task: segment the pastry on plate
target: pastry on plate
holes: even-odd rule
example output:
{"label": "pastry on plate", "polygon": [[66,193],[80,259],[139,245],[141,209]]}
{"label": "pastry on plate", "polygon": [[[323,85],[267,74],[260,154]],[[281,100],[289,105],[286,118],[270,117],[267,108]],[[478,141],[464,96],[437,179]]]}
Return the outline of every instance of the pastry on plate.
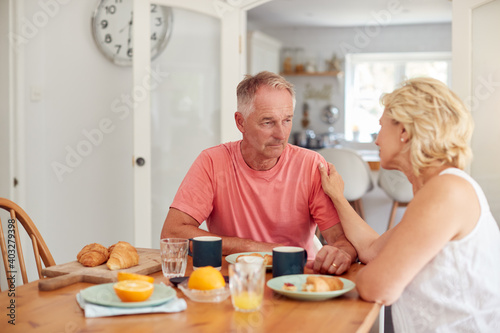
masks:
{"label": "pastry on plate", "polygon": [[331,276],[316,276],[312,275],[307,277],[306,281],[307,282],[303,284],[302,291],[313,292],[326,292],[340,290],[343,288],[343,282],[339,278]]}
{"label": "pastry on plate", "polygon": [[252,257],[255,258],[263,258],[264,260],[264,265],[272,265],[272,255],[267,254],[263,255],[259,253],[253,253],[249,254],[244,254],[240,255],[236,258],[236,262],[246,261],[247,262],[252,262]]}

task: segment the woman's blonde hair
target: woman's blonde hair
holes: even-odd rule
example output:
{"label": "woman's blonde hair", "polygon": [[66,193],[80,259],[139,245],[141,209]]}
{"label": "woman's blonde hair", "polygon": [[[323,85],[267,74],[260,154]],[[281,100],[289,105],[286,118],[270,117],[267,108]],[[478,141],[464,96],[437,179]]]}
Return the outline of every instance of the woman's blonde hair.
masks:
{"label": "woman's blonde hair", "polygon": [[443,82],[430,78],[414,78],[404,82],[402,86],[394,91],[381,97],[381,102],[385,107],[386,114],[395,121],[402,124],[408,134],[410,154],[414,175],[419,176],[422,169],[427,167],[447,164],[464,170],[472,155],[469,144],[473,129],[473,123],[471,115],[461,100]]}
{"label": "woman's blonde hair", "polygon": [[263,71],[253,76],[251,75],[246,75],[244,79],[237,85],[237,109],[246,119],[250,113],[253,112],[253,104],[258,88],[262,86],[267,86],[279,90],[286,89],[291,95],[293,102],[293,107],[295,108],[296,99],[293,85],[280,75],[267,71]]}

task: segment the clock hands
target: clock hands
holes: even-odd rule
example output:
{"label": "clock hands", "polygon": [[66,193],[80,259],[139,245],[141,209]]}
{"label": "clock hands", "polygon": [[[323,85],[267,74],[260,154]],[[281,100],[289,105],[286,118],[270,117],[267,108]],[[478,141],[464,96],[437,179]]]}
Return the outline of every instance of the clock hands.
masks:
{"label": "clock hands", "polygon": [[123,33],[123,32],[128,26],[128,35],[127,44],[127,48],[130,49],[131,42],[132,36],[133,15],[133,14],[132,10],[131,12],[131,16],[129,21],[127,25],[121,29],[120,28],[119,33]]}
{"label": "clock hands", "polygon": [[132,37],[132,33],[133,17],[133,12],[131,12],[131,18],[129,24],[129,28],[128,39],[127,44],[128,42],[128,49],[130,49],[130,46]]}
{"label": "clock hands", "polygon": [[119,30],[119,33],[121,33],[128,27],[130,31],[130,27],[132,26],[133,22],[133,12],[131,12],[131,16],[130,20],[126,26]]}

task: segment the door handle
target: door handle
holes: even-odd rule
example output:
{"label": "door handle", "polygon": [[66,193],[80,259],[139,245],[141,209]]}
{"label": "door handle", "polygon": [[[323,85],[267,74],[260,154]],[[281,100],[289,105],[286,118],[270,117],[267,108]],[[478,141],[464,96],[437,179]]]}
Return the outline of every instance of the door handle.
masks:
{"label": "door handle", "polygon": [[145,159],[141,157],[140,157],[136,159],[136,164],[141,167],[145,165]]}

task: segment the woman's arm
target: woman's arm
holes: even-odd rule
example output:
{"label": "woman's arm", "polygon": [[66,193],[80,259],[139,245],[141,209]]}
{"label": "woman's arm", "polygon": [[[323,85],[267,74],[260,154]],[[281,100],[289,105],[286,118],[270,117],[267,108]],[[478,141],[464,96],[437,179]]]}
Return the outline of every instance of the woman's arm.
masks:
{"label": "woman's arm", "polygon": [[390,233],[386,233],[381,236],[376,232],[362,219],[345,198],[343,194],[344,190],[344,184],[341,177],[336,170],[333,164],[328,163],[330,174],[322,163],[318,166],[321,174],[322,186],[325,192],[331,199],[337,211],[345,234],[347,238],[354,246],[358,254],[358,258],[364,263],[370,262],[380,251]]}

